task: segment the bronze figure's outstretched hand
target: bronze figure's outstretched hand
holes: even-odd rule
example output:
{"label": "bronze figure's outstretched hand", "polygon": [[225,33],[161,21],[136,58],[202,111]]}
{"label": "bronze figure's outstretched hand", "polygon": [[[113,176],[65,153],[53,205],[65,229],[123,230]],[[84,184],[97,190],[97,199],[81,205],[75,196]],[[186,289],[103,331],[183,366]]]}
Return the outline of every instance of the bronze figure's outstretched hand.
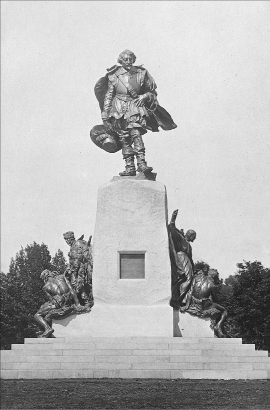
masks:
{"label": "bronze figure's outstretched hand", "polygon": [[178,213],[178,209],[176,209],[172,214],[171,220],[170,223],[174,223],[177,217]]}

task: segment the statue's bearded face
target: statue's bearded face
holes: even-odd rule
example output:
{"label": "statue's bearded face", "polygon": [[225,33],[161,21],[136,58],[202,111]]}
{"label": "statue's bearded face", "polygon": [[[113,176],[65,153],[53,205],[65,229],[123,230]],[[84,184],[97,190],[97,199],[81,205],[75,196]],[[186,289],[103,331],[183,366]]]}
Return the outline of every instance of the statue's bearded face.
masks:
{"label": "statue's bearded face", "polygon": [[124,54],[121,59],[121,63],[124,68],[128,71],[130,70],[132,66],[134,61],[133,60],[133,55],[131,54]]}

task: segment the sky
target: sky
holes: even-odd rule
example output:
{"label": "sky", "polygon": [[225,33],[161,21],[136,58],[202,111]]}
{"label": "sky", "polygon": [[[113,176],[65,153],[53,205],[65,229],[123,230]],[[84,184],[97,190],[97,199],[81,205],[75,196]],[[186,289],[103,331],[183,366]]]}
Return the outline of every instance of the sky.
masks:
{"label": "sky", "polygon": [[1,216],[1,270],[7,272],[11,258],[23,247],[34,242],[47,244],[52,256],[61,248],[67,258],[68,247],[63,238],[63,233],[71,229],[77,238],[83,234],[87,237],[94,233],[98,189],[125,168],[120,152],[111,155],[95,146],[89,138],[90,129],[101,122],[100,110],[93,91],[95,84],[117,60],[119,53],[128,48],[137,55],[136,65],[143,64],[156,81],[159,103],[170,113],[178,127],[171,131],[149,132],[144,137],[147,161],[157,174],[157,180],[165,185],[167,190],[169,215],[178,208],[177,226],[185,230],[194,229],[198,234],[193,246],[194,260],[203,260],[218,270],[223,279],[235,273],[237,262],[258,260],[266,267],[270,266],[269,214],[270,204],[269,174],[270,100],[270,3],[266,1],[189,1],[185,2],[163,1],[2,1],[2,52],[1,189],[2,193]]}

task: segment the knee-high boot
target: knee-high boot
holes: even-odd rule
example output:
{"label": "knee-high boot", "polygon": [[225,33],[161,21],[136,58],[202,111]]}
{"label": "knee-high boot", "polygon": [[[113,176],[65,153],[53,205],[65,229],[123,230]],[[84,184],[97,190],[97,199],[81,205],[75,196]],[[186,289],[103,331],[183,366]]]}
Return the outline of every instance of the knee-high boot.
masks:
{"label": "knee-high boot", "polygon": [[135,176],[136,174],[136,170],[134,162],[134,151],[131,145],[132,143],[131,138],[127,132],[127,135],[120,137],[120,139],[122,146],[122,154],[125,161],[125,169],[124,171],[119,173],[120,176]]}
{"label": "knee-high boot", "polygon": [[147,166],[147,164],[145,158],[145,148],[141,134],[139,130],[134,128],[131,132],[131,136],[133,137],[134,149],[137,161],[137,168],[138,172],[146,173],[150,173],[153,169],[152,167]]}

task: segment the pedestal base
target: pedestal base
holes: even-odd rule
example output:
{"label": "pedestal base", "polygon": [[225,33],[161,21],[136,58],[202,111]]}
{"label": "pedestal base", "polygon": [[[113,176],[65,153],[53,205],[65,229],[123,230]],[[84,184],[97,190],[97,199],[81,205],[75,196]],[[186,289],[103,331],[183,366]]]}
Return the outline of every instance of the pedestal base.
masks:
{"label": "pedestal base", "polygon": [[74,336],[84,338],[85,336],[102,337],[140,337],[144,336],[163,337],[173,337],[173,309],[168,305],[161,305],[147,306],[135,305],[123,306],[119,305],[103,304],[96,302],[90,313],[79,315],[73,315],[65,319],[53,321],[54,337],[61,337]]}
{"label": "pedestal base", "polygon": [[201,318],[191,315],[188,313],[182,313],[177,309],[173,309],[173,325],[174,329],[173,334],[174,337],[192,337],[196,338],[201,337],[209,337],[214,338],[214,331],[210,328],[210,318]]}

